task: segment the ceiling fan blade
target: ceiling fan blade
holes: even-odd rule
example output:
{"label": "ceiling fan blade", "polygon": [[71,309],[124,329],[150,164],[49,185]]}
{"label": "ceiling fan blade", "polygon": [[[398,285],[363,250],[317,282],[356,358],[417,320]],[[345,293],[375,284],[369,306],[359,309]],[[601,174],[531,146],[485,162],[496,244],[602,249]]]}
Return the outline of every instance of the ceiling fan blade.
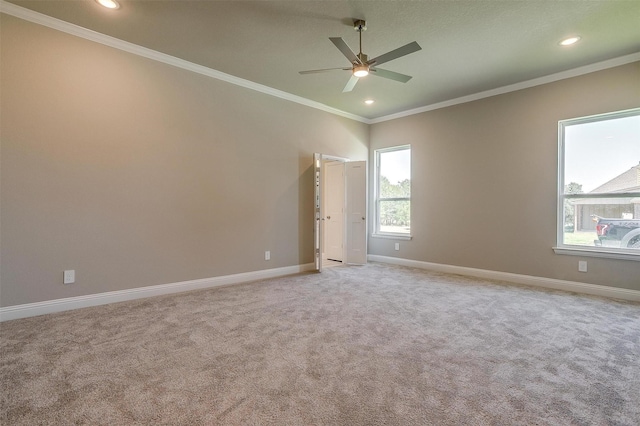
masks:
{"label": "ceiling fan blade", "polygon": [[342,92],[344,93],[347,92],[351,92],[355,86],[359,79],[360,78],[352,75],[350,79],[344,88]]}
{"label": "ceiling fan blade", "polygon": [[351,68],[331,68],[327,69],[321,69],[313,70],[299,71],[299,74],[308,74],[319,73],[336,70],[347,70],[351,71],[353,69]]}
{"label": "ceiling fan blade", "polygon": [[356,55],[350,48],[342,38],[338,37],[330,37],[330,39],[333,43],[343,54],[351,63],[361,63],[360,59]]}
{"label": "ceiling fan blade", "polygon": [[408,82],[412,77],[407,75],[387,70],[376,68],[370,68],[370,70],[372,75],[389,79],[404,83]]}
{"label": "ceiling fan blade", "polygon": [[418,43],[414,41],[414,42],[408,44],[367,61],[367,65],[374,65],[376,66],[415,52],[421,50],[421,48]]}

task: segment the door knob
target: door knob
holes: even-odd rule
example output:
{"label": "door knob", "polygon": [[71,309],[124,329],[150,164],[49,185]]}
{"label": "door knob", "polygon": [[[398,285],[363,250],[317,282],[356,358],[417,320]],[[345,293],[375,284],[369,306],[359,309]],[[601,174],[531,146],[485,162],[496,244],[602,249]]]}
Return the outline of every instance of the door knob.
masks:
{"label": "door knob", "polygon": [[327,220],[328,218],[330,221],[331,216],[327,216]]}
{"label": "door knob", "polygon": [[365,220],[365,217],[362,217],[362,220]]}

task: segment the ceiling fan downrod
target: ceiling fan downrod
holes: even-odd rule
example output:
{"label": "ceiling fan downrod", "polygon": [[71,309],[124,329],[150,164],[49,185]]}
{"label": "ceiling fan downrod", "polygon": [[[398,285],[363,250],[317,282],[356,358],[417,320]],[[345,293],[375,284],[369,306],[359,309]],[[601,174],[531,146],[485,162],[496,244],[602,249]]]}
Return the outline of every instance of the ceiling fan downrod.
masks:
{"label": "ceiling fan downrod", "polygon": [[364,55],[362,51],[362,32],[366,30],[367,29],[366,25],[366,21],[362,20],[355,20],[354,23],[354,28],[359,34],[359,54],[357,55],[359,60],[360,60],[361,64],[364,64],[367,60],[367,55]]}

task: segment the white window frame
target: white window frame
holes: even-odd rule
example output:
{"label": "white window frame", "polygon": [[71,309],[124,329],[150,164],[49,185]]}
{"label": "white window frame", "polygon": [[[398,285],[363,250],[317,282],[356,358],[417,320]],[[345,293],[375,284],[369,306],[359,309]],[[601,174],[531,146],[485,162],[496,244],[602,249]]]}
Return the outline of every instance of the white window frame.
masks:
{"label": "white window frame", "polygon": [[[558,161],[557,214],[557,233],[556,246],[552,248],[556,254],[619,259],[640,261],[640,252],[630,249],[623,248],[597,247],[573,245],[564,244],[564,200],[574,198],[602,198],[604,194],[564,194],[565,183],[564,179],[565,151],[565,129],[569,126],[575,125],[640,115],[640,108],[633,109],[573,119],[558,121]],[[607,194],[606,198],[627,197],[640,197],[640,193],[633,192],[631,193],[621,193]]]}
{"label": "white window frame", "polygon": [[380,155],[384,153],[405,150],[407,149],[411,151],[411,145],[409,144],[378,149],[374,151],[374,165],[375,169],[374,176],[374,213],[373,230],[372,237],[406,240],[412,240],[410,225],[410,233],[397,233],[380,231],[380,201],[405,200],[409,201],[411,210],[411,197],[391,198],[380,199]]}

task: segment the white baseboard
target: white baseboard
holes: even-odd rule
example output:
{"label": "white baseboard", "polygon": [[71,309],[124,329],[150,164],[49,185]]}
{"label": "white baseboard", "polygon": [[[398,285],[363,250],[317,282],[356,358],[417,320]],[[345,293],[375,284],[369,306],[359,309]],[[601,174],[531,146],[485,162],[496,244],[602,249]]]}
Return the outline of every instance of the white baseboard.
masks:
{"label": "white baseboard", "polygon": [[58,312],[131,300],[168,294],[242,283],[258,280],[284,276],[314,270],[314,263],[277,268],[223,276],[201,279],[123,290],[33,303],[0,308],[0,322]]}
{"label": "white baseboard", "polygon": [[[0,322],[88,307],[175,293],[242,283],[294,274],[314,270],[314,264],[305,264],[216,277],[130,289],[40,302],[0,308]],[[400,258],[375,255],[368,255],[368,260],[373,261],[449,273],[510,282],[520,284],[633,301],[640,301],[640,291],[592,284],[495,271],[426,262]]]}
{"label": "white baseboard", "polygon": [[440,272],[511,282],[517,284],[534,286],[573,292],[607,297],[632,301],[640,301],[640,291],[628,289],[591,284],[533,276],[487,270],[426,262],[393,257],[374,255],[368,255],[368,260],[373,261],[430,270]]}

